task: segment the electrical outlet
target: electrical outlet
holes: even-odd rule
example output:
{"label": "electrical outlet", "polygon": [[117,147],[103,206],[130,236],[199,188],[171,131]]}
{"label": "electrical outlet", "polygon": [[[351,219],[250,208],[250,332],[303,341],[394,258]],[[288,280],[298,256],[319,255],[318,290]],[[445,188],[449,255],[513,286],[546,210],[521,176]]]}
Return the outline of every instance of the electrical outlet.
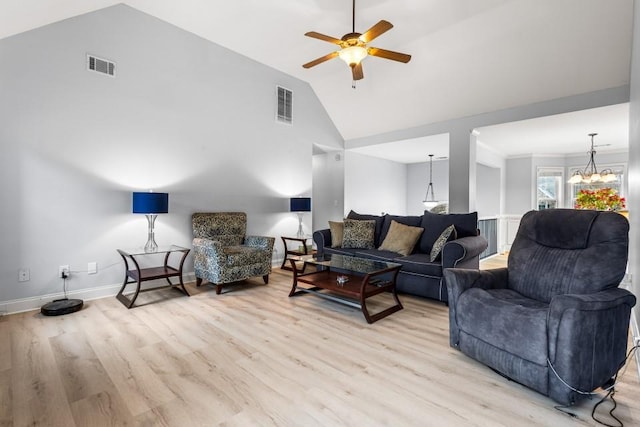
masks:
{"label": "electrical outlet", "polygon": [[60,266],[59,267],[59,272],[58,277],[61,278],[68,278],[70,274],[70,270],[69,265],[62,265]]}
{"label": "electrical outlet", "polygon": [[88,274],[97,274],[97,263],[95,262],[89,262],[88,265],[87,270]]}
{"label": "electrical outlet", "polygon": [[25,282],[30,280],[30,270],[27,268],[23,268],[19,270],[18,275],[18,281],[21,282]]}

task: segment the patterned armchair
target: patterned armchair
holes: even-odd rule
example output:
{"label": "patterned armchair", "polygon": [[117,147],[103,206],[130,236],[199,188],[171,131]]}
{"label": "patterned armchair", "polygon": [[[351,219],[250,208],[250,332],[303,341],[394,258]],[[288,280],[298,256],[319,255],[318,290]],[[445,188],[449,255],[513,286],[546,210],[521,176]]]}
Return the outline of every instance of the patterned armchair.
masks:
{"label": "patterned armchair", "polygon": [[216,285],[216,294],[220,294],[223,285],[256,276],[262,276],[266,285],[271,268],[273,248],[275,239],[271,237],[255,236],[245,236],[246,230],[246,214],[242,212],[219,212],[217,213],[194,213],[192,217],[194,257],[194,266],[197,286],[201,285],[204,280]]}

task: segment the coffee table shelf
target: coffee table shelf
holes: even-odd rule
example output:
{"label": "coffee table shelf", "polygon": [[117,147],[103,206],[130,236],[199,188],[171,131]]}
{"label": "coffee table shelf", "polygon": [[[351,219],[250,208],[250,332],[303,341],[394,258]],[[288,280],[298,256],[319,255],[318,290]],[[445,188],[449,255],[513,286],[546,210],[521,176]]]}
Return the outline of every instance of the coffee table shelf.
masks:
{"label": "coffee table shelf", "polygon": [[[359,265],[349,265],[348,260],[339,255],[333,255],[331,260],[321,260],[311,257],[292,257],[290,261],[294,275],[292,288],[288,297],[292,297],[304,293],[311,293],[323,298],[360,309],[368,323],[372,323],[393,313],[403,308],[396,291],[396,278],[401,266],[398,264],[373,261],[369,264],[363,264],[361,259]],[[392,293],[395,304],[375,314],[370,314],[366,302],[368,298],[386,292]],[[339,275],[347,279],[346,283],[338,283]],[[308,267],[320,268],[314,271],[306,272]],[[296,263],[303,262],[301,270]],[[301,285],[310,285],[310,287],[300,286]]]}

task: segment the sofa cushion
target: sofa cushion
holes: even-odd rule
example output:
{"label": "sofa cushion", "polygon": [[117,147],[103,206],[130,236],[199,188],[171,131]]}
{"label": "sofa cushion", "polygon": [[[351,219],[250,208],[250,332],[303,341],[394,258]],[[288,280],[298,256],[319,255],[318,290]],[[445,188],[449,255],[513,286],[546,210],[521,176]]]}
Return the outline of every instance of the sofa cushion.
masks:
{"label": "sofa cushion", "polygon": [[270,262],[270,254],[269,250],[264,248],[241,245],[237,245],[235,246],[227,246],[223,248],[223,252],[225,259],[224,261],[225,265],[232,267],[249,265],[266,261]]}
{"label": "sofa cushion", "polygon": [[394,258],[393,261],[402,265],[401,271],[404,272],[436,277],[442,277],[442,268],[441,263],[436,263],[430,262],[430,258],[429,254],[414,254],[407,256]]}
{"label": "sofa cushion", "polygon": [[456,308],[456,321],[460,329],[470,335],[482,341],[486,342],[518,357],[542,365],[546,365],[547,352],[539,350],[547,348],[547,318],[550,307],[546,303],[528,298],[510,289],[494,289],[486,290],[479,288],[471,288],[460,295]]}
{"label": "sofa cushion", "polygon": [[378,249],[396,252],[402,255],[408,255],[413,252],[413,250],[423,231],[421,227],[408,226],[392,220],[386,236]]}
{"label": "sofa cushion", "polygon": [[388,215],[383,216],[383,221],[380,234],[379,244],[375,247],[379,247],[384,241],[386,237],[391,226],[392,221],[395,221],[401,224],[414,227],[421,227],[422,220],[422,216],[406,216]]}
{"label": "sofa cushion", "polygon": [[441,259],[441,254],[442,250],[447,242],[453,240],[457,239],[457,233],[454,225],[450,225],[444,230],[434,243],[430,252],[430,261],[435,262]]}
{"label": "sofa cushion", "polygon": [[347,248],[369,249],[374,247],[375,221],[373,220],[358,220],[344,219],[344,227],[342,247]]}
{"label": "sofa cushion", "polygon": [[374,220],[375,222],[374,247],[379,247],[381,240],[380,240],[382,225],[383,225],[384,217],[382,216],[363,214],[359,214],[351,210],[347,216],[347,219],[360,220]]}
{"label": "sofa cushion", "polygon": [[384,250],[376,249],[359,249],[355,251],[355,256],[376,260],[390,262],[398,262],[394,260],[402,255],[396,252]]}
{"label": "sofa cushion", "polygon": [[422,220],[421,227],[425,229],[419,242],[420,252],[429,254],[433,245],[436,240],[447,227],[451,225],[455,226],[458,238],[477,235],[478,217],[477,212],[462,214],[434,214],[425,210]]}
{"label": "sofa cushion", "polygon": [[324,249],[324,253],[327,254],[336,254],[348,256],[355,256],[357,251],[360,249],[354,248],[346,248],[340,247],[336,248],[330,247],[325,247]]}
{"label": "sofa cushion", "polygon": [[344,222],[328,221],[330,229],[331,235],[331,247],[338,248],[342,246],[343,238],[344,226]]}

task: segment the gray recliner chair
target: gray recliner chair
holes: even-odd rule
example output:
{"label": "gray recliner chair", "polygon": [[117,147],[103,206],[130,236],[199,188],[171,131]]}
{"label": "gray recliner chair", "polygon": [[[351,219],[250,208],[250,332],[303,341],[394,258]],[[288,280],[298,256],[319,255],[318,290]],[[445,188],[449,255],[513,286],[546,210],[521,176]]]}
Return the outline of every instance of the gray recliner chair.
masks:
{"label": "gray recliner chair", "polygon": [[630,312],[636,301],[631,293],[618,287],[625,274],[628,254],[628,221],[619,213],[563,209],[532,211],[524,215],[509,255],[508,268],[480,271],[448,268],[444,274],[448,289],[450,316],[450,344],[467,355],[485,364],[509,378],[550,397],[563,405],[571,405],[608,382],[624,364],[627,347]]}

